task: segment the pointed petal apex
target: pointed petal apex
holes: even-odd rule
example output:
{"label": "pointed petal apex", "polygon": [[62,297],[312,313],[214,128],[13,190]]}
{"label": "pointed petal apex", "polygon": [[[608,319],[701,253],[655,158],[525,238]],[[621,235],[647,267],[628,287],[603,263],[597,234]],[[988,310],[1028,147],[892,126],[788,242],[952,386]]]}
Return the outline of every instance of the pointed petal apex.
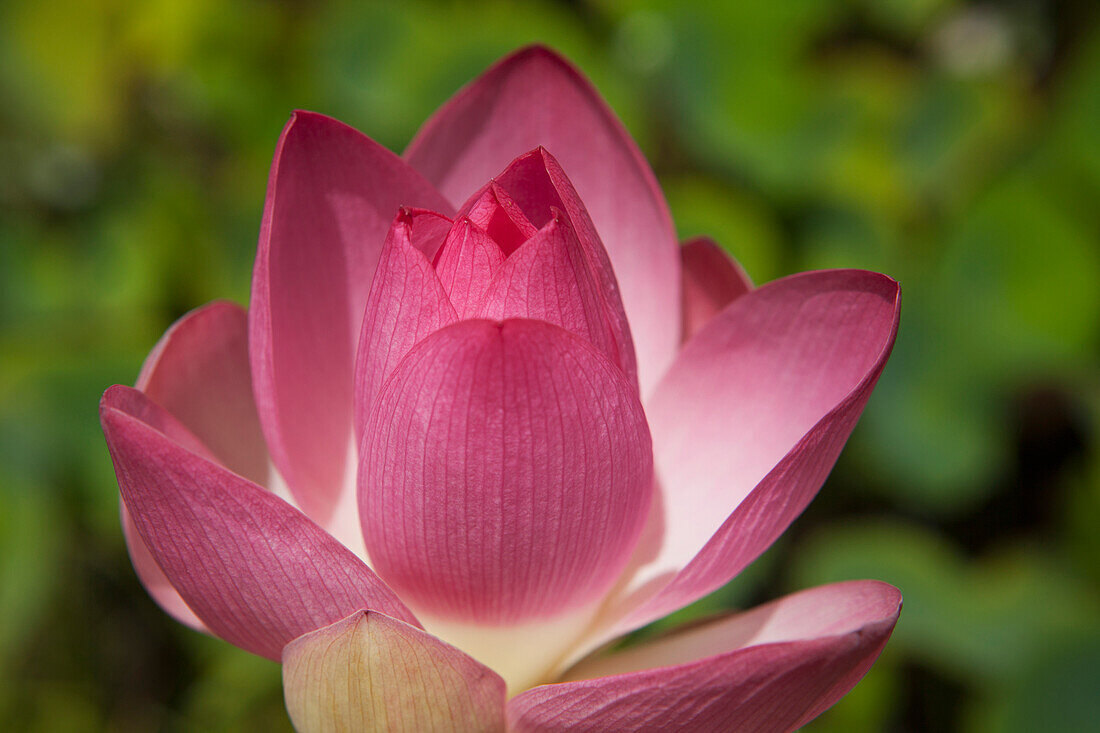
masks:
{"label": "pointed petal apex", "polygon": [[378,393],[395,366],[413,346],[432,332],[456,320],[457,315],[426,253],[438,249],[451,225],[450,219],[428,212],[413,212],[405,210],[396,217],[387,238],[364,313],[356,363],[355,390],[355,424],[357,435],[361,436]]}
{"label": "pointed petal apex", "polygon": [[518,732],[556,730],[710,730],[793,731],[809,722],[843,696],[866,674],[887,641],[900,613],[901,597],[894,587],[873,581],[857,581],[814,588],[747,612],[715,621],[610,656],[581,663],[567,674],[570,681],[533,688],[509,701],[509,729]]}
{"label": "pointed petal apex", "polygon": [[[655,460],[662,489],[663,531],[657,554],[646,561],[630,584],[641,596],[627,596],[622,608],[633,607],[618,634],[660,617],[720,587],[764,551],[807,506],[825,480],[865,406],[894,345],[900,313],[900,292],[896,281],[881,274],[856,270],[807,272],[770,283],[733,301],[687,344],[646,410],[654,436]],[[661,577],[665,587],[647,600],[638,603],[660,586],[646,583]]]}
{"label": "pointed petal apex", "polygon": [[[269,460],[254,403],[248,358],[247,315],[239,305],[225,301],[217,301],[191,311],[171,326],[147,357],[135,386],[171,413],[206,446],[220,463],[243,476],[262,484],[268,481]],[[140,580],[156,602],[177,620],[199,630],[206,629],[172,586],[146,547],[123,503],[120,517],[129,554]]]}
{"label": "pointed petal apex", "polygon": [[473,196],[460,210],[460,216],[465,216],[491,236],[500,247],[505,255],[509,255],[537,232],[537,228],[530,222],[518,205],[496,181],[492,181],[483,189]]}
{"label": "pointed petal apex", "polygon": [[687,341],[715,315],[736,298],[753,290],[753,284],[739,264],[714,241],[706,237],[697,237],[685,242],[681,248],[683,287],[683,341]]}
{"label": "pointed petal apex", "polygon": [[671,362],[680,343],[680,264],[675,235],[666,202],[646,161],[624,128],[590,83],[564,58],[541,45],[522,49],[497,63],[456,95],[426,122],[406,151],[405,158],[453,201],[462,201],[521,154],[542,146],[554,153],[576,187],[606,247],[622,292],[622,300],[636,341],[643,394],[647,394]]}
{"label": "pointed petal apex", "polygon": [[436,262],[436,272],[459,317],[464,319],[476,317],[486,293],[494,276],[504,262],[505,256],[498,244],[484,230],[473,223],[469,218],[461,217],[456,221],[449,234]]}
{"label": "pointed petal apex", "polygon": [[598,302],[596,309],[602,311],[617,355],[614,359],[633,382],[639,382],[638,365],[633,338],[620,294],[620,290],[607,253],[580,198],[558,163],[544,148],[539,147],[515,159],[496,179],[496,183],[518,206],[529,221],[542,229],[559,228],[563,221],[570,232],[559,236],[571,236],[579,245],[580,256],[575,256],[576,247],[570,247],[578,277],[593,282],[590,289]]}
{"label": "pointed petal apex", "polygon": [[366,565],[305,516],[268,491],[214,463],[199,441],[170,415],[136,390],[117,386],[107,391],[101,403],[101,419],[124,501],[146,546],[180,596],[214,634],[251,652],[277,660],[287,641],[362,608],[372,608],[416,624],[415,617]]}
{"label": "pointed petal apex", "polygon": [[469,732],[503,733],[505,688],[503,679],[465,654],[425,632],[382,614],[361,612],[289,642],[282,654],[284,689],[287,708],[296,729],[302,733],[337,731],[371,731],[461,733]]}
{"label": "pointed petal apex", "polygon": [[447,213],[451,208],[434,187],[391,152],[350,127],[319,114],[297,111],[287,124],[278,143],[270,175],[254,273],[249,324],[251,363],[259,416],[274,462],[301,506],[309,514],[326,523],[341,493],[352,426],[354,356],[365,302],[386,233],[399,206],[421,206]]}
{"label": "pointed petal apex", "polygon": [[630,363],[624,364],[621,356],[629,346],[618,343],[612,324],[614,315],[605,309],[605,303],[578,239],[562,213],[555,209],[551,220],[533,237],[507,259],[488,288],[479,314],[483,317],[498,320],[510,318],[527,318],[545,321],[561,327],[584,338],[627,373]]}

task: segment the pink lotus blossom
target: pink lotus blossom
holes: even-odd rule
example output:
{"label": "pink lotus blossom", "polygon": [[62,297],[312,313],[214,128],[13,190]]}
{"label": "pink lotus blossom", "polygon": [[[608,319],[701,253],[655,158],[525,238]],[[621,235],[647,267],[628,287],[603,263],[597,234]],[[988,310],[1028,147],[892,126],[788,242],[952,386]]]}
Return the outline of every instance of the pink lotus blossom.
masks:
{"label": "pink lotus blossom", "polygon": [[790,730],[828,709],[864,675],[890,636],[901,607],[900,593],[882,582],[856,581],[819,587],[617,652],[598,652],[607,642],[697,600],[728,582],[775,540],[816,494],[853,428],[890,353],[898,323],[899,287],[884,275],[854,270],[807,272],[754,288],[738,267],[709,239],[677,244],[664,197],[634,143],[589,83],[563,59],[537,46],[503,59],[437,111],[400,158],[335,119],[296,112],[279,139],[268,187],[249,310],[221,301],[192,311],[173,326],[149,355],[135,387],[113,386],[101,399],[102,422],[121,488],[124,531],[135,568],[152,597],[178,621],[283,664],[287,710],[300,730]]}

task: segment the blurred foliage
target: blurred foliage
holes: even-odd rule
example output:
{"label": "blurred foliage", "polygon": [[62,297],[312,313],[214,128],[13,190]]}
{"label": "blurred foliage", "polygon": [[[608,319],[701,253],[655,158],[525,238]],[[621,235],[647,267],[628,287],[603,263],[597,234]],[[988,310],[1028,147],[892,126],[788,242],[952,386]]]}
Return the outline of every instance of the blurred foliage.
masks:
{"label": "blurred foliage", "polygon": [[1049,0],[795,0],[779,3],[693,3],[618,0],[371,4],[344,2],[6,0],[0,7],[0,541],[0,718],[16,730],[286,730],[277,666],[176,626],[147,599],[130,570],[118,524],[114,478],[97,424],[96,397],[108,384],[132,380],[145,353],[172,319],[216,296],[245,301],[268,166],[276,137],[291,110],[300,106],[338,116],[399,151],[431,110],[498,56],[538,40],[564,51],[589,74],[640,142],[665,187],[682,236],[710,233],[738,257],[757,282],[813,267],[861,267],[888,272],[904,285],[903,321],[894,356],[836,471],[807,515],[741,579],[677,616],[679,620],[840,578],[879,577],[902,587],[907,602],[893,641],[870,675],[811,730],[1078,731],[1100,720],[1100,286],[1100,28],[1093,3]]}

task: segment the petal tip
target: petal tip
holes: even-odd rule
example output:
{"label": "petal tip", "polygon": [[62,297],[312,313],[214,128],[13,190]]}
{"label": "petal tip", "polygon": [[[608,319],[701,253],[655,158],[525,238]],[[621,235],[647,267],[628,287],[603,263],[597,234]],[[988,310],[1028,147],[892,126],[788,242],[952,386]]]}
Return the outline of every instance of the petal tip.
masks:
{"label": "petal tip", "polygon": [[879,580],[868,580],[863,582],[867,587],[875,589],[880,594],[880,600],[884,606],[891,607],[894,609],[891,613],[885,615],[892,615],[894,622],[899,616],[904,604],[904,599],[902,591],[895,586],[887,582]]}
{"label": "petal tip", "polygon": [[287,124],[288,129],[295,124],[308,123],[322,124],[333,123],[343,126],[348,126],[343,123],[330,116],[318,112],[297,108],[292,111]]}
{"label": "petal tip", "polygon": [[115,384],[106,388],[102,394],[99,403],[99,408],[101,415],[107,410],[112,408],[117,395],[121,389],[125,389],[125,385]]}
{"label": "petal tip", "polygon": [[562,53],[544,43],[536,42],[518,48],[502,58],[488,70],[488,72],[505,69],[530,63],[547,62],[572,75],[579,76],[577,69]]}
{"label": "petal tip", "polygon": [[116,423],[118,418],[132,417],[127,407],[133,405],[136,399],[145,398],[139,391],[127,385],[115,384],[107,388],[104,392],[99,403],[99,410],[101,423],[106,432],[108,423]]}

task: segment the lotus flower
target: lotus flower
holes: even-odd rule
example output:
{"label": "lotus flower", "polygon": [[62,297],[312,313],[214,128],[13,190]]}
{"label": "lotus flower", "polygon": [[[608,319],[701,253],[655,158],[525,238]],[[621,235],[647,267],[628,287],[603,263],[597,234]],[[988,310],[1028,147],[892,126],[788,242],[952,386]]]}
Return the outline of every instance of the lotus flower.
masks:
{"label": "lotus flower", "polygon": [[789,730],[819,715],[862,678],[885,644],[900,612],[900,594],[884,582],[856,581],[819,587],[609,654],[608,643],[723,586],[774,541],[817,492],[857,420],[891,350],[898,321],[899,287],[885,275],[853,270],[808,272],[757,287],[708,239],[678,245],[662,194],[637,147],[589,83],[565,60],[538,46],[503,59],[437,111],[400,158],[342,123],[314,113],[296,112],[279,139],[269,181],[249,310],[220,301],[190,312],[171,328],[148,357],[135,387],[113,386],[102,397],[101,418],[121,489],[124,531],[134,566],[152,597],[178,621],[283,664],[286,707],[300,730]]}

